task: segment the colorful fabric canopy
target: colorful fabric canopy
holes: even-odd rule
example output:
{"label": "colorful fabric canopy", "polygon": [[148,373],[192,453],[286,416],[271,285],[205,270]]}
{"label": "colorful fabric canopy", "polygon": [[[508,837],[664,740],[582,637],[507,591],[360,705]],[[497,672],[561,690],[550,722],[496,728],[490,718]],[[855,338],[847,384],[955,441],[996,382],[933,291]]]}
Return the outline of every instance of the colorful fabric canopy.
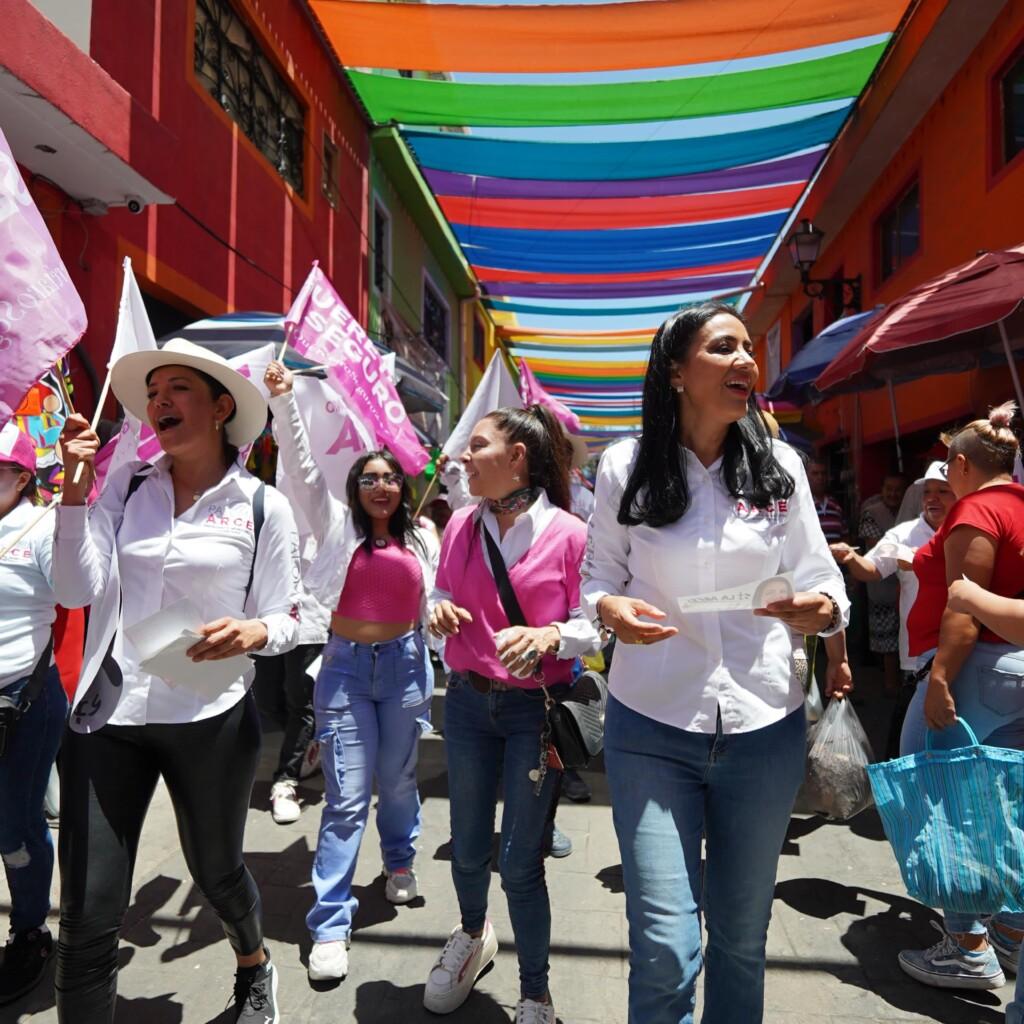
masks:
{"label": "colorful fabric canopy", "polygon": [[474,3],[381,3],[364,0],[310,0],[360,98],[376,124],[397,124],[479,282],[488,308],[513,356],[525,359],[542,386],[579,416],[595,446],[636,428],[651,335],[663,318],[684,305],[749,289],[890,42],[908,0],[639,0],[635,2],[486,5]]}
{"label": "colorful fabric canopy", "polygon": [[826,0],[820,3],[794,3],[789,0],[700,0],[683,4],[677,0],[593,5],[471,6],[456,4],[378,4],[352,0],[311,0],[313,8],[345,64],[355,67],[403,68],[437,72],[567,72],[643,68],[732,60],[738,55],[753,56],[827,44],[892,31],[899,13],[888,0]]}

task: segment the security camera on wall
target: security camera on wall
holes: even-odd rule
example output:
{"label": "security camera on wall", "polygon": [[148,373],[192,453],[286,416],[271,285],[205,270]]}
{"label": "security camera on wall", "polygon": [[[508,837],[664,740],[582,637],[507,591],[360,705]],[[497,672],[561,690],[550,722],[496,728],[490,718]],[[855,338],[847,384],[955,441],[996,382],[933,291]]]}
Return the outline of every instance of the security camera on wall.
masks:
{"label": "security camera on wall", "polygon": [[146,204],[142,199],[136,196],[125,196],[125,206],[129,212],[136,215],[141,214]]}

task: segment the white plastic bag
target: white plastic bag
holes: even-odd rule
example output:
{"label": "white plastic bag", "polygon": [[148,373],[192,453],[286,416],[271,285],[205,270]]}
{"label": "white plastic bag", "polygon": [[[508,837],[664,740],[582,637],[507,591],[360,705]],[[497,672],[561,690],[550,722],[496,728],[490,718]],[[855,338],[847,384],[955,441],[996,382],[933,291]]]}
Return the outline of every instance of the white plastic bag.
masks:
{"label": "white plastic bag", "polygon": [[834,820],[848,820],[872,804],[873,799],[866,767],[873,761],[873,750],[851,702],[847,699],[832,698],[829,702],[820,721],[809,729],[806,773],[794,810],[798,813],[817,813]]}

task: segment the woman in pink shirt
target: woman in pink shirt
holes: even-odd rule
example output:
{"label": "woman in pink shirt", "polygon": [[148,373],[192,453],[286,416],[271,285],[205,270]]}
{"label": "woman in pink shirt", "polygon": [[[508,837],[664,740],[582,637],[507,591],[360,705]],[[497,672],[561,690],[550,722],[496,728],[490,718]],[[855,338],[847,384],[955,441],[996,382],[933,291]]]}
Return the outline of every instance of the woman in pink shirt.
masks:
{"label": "woman in pink shirt", "polygon": [[[431,631],[445,639],[445,660],[451,671],[445,705],[445,735],[449,775],[453,878],[462,916],[427,979],[423,1005],[435,1013],[451,1013],[465,1001],[479,975],[496,956],[497,942],[487,912],[493,828],[500,779],[504,797],[499,864],[519,960],[521,995],[517,1008],[516,1024],[554,1024],[555,1016],[548,988],[550,910],[544,875],[544,845],[562,773],[541,763],[541,735],[546,713],[540,681],[557,701],[571,688],[576,657],[597,650],[601,641],[580,607],[580,569],[586,542],[586,526],[569,511],[571,446],[557,421],[540,405],[525,410],[500,409],[477,423],[463,458],[470,493],[483,501],[454,513],[444,536],[432,604]],[[495,580],[494,564],[500,557],[528,626],[510,627]]]}
{"label": "woman in pink shirt", "polygon": [[416,772],[418,738],[428,721],[433,679],[423,630],[438,548],[431,535],[416,525],[409,504],[409,485],[399,463],[387,449],[362,454],[348,473],[345,502],[334,498],[313,455],[292,386],[292,374],[277,360],[265,371],[280,459],[298,504],[315,535],[319,550],[302,583],[324,606],[333,609],[330,639],[324,649],[313,700],[325,785],[325,799],[313,869],[314,904],[306,919],[313,943],[308,964],[310,981],[332,982],[346,977],[352,923],[359,905],[351,884],[376,782],[378,830],[387,901],[401,906],[419,895],[413,865],[421,818]]}

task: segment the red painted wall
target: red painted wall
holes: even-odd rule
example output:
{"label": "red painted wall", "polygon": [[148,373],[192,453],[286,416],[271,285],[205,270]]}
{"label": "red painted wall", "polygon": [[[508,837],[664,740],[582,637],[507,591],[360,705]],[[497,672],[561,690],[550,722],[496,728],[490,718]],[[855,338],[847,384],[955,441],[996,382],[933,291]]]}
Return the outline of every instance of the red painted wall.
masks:
{"label": "red painted wall", "polygon": [[[223,112],[192,73],[194,0],[93,0],[91,57],[128,91],[147,115],[132,119],[131,164],[143,167],[150,182],[175,198],[176,204],[147,207],[140,216],[115,208],[102,217],[88,216],[73,206],[64,213],[51,212],[47,218],[88,310],[90,325],[83,344],[101,376],[115,331],[123,255],[131,255],[142,288],[196,317],[246,309],[277,311],[286,309],[314,259],[319,259],[348,305],[365,322],[367,299],[367,247],[368,129],[328,50],[299,4],[290,0],[234,0],[235,9],[242,13],[306,106],[303,196],[292,191],[263,156]],[[338,147],[340,203],[335,211],[321,192],[321,139],[326,131]],[[72,364],[81,407],[95,400],[80,367]],[[173,140],[172,155],[153,168],[152,151],[157,146],[166,154],[166,138],[154,139],[154,125]],[[40,205],[57,212],[61,205],[46,185],[32,185]]]}
{"label": "red painted wall", "polygon": [[[1008,4],[989,32],[874,183],[866,199],[840,232],[829,238],[813,274],[827,279],[841,268],[845,277],[864,275],[863,309],[894,300],[921,282],[974,257],[978,251],[1024,244],[1024,155],[998,173],[993,173],[991,103],[992,79],[1015,48],[1024,43],[1024,4]],[[1014,395],[1009,372],[1003,368],[923,379],[897,387],[896,398],[902,432],[929,431],[917,439],[919,447],[936,434],[937,424],[983,412],[989,406]],[[822,433],[825,442],[850,435],[859,400],[864,445],[861,494],[873,494],[894,454],[892,418],[885,390],[831,400],[805,412],[805,422]],[[885,282],[878,280],[877,220],[916,176],[920,189],[922,239],[918,252]],[[791,322],[810,302],[797,287],[781,312],[782,367],[788,363],[791,350]],[[816,332],[825,326],[823,302],[814,302]],[[811,195],[806,213],[813,218],[822,196]],[[939,7],[938,3],[926,3],[921,16]],[[864,108],[869,113],[874,99],[869,93]]]}

